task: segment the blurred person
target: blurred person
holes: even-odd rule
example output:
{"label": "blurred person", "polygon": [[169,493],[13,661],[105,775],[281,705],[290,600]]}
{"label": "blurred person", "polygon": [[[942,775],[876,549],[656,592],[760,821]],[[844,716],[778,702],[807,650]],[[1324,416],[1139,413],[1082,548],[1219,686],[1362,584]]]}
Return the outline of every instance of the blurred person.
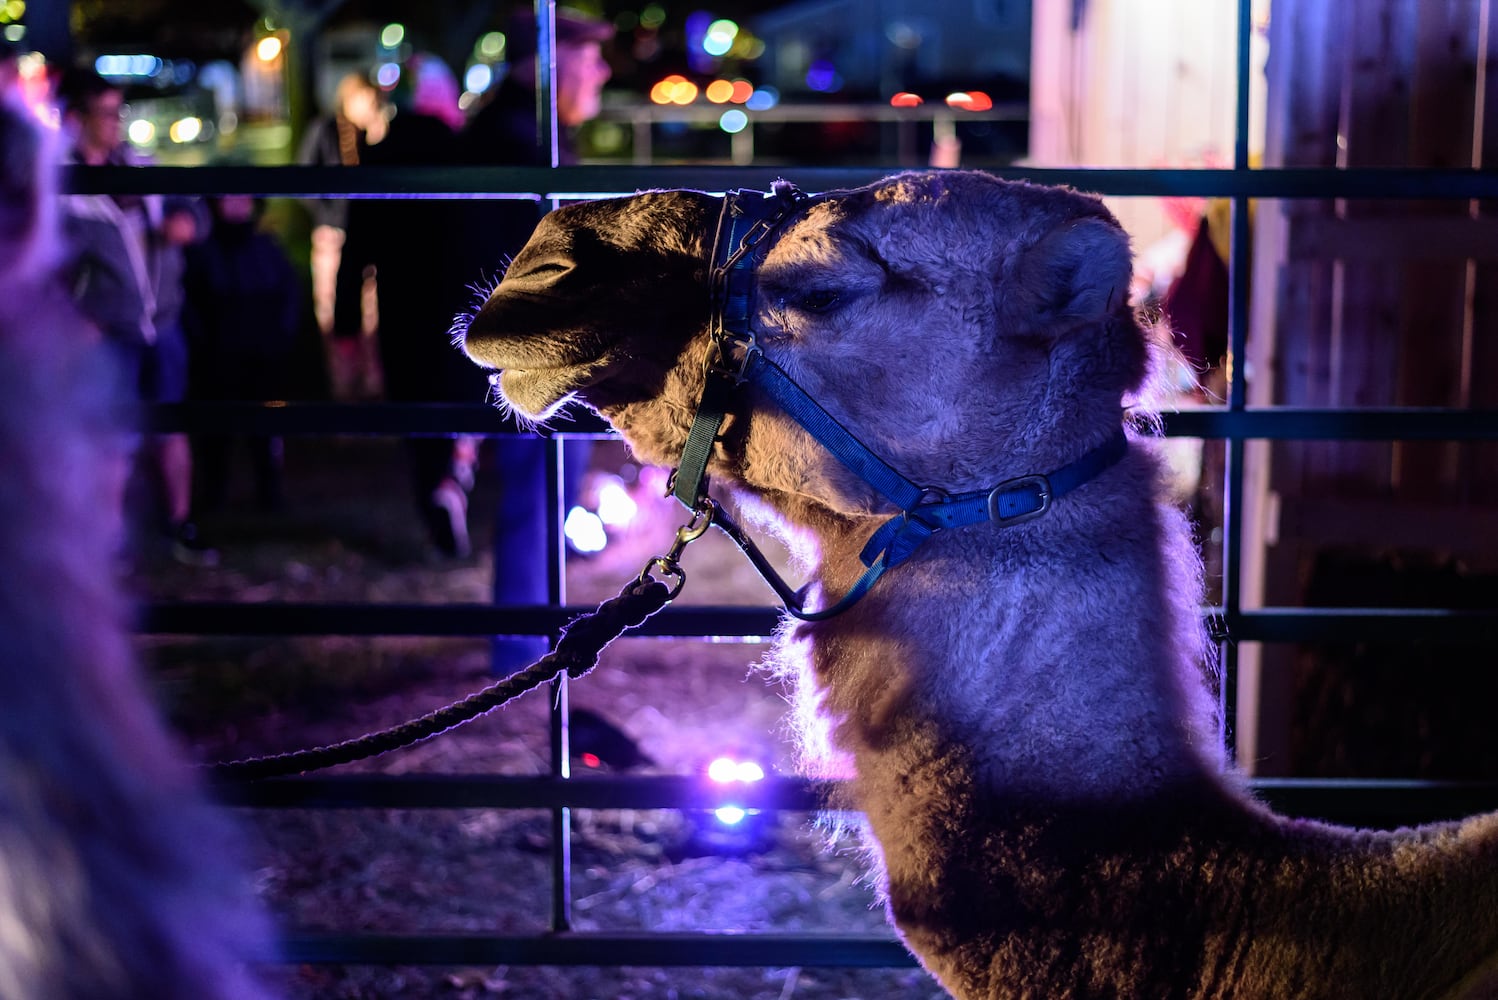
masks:
{"label": "blurred person", "polygon": [[[373,339],[374,318],[371,311],[361,323],[360,338],[333,338],[338,269],[346,236],[348,199],[323,197],[306,201],[311,216],[310,259],[312,306],[330,376],[334,399],[367,398],[379,394]],[[383,94],[365,72],[350,72],[339,79],[330,112],[311,122],[299,148],[298,163],[311,166],[359,166],[369,145],[383,140],[390,114]],[[361,302],[373,303],[373,290],[360,288]]]}
{"label": "blurred person", "polygon": [[[485,392],[484,376],[452,346],[447,332],[452,316],[467,293],[455,285],[450,230],[468,214],[472,201],[360,199],[349,204],[346,238],[340,263],[334,313],[335,337],[357,337],[364,316],[359,304],[366,276],[373,274],[377,322],[375,338],[385,399],[397,402],[443,402],[480,400]],[[443,558],[466,558],[471,552],[467,520],[467,495],[472,486],[476,454],[473,442],[460,436],[409,437],[405,444],[413,500],[431,546]],[[362,163],[381,166],[444,165],[454,162],[457,133],[441,118],[420,112],[415,102],[415,88],[407,84],[395,89],[394,111],[381,141],[366,145]],[[432,234],[433,238],[419,239],[412,234]],[[416,75],[408,66],[402,76]]]}
{"label": "blurred person", "polygon": [[[299,149],[298,161],[304,165],[323,166],[357,166],[362,160],[365,148],[383,139],[388,123],[388,115],[384,99],[378,87],[363,72],[350,72],[343,76],[336,87],[333,106],[330,112],[314,120],[309,126]],[[345,226],[347,199],[325,198],[316,200],[311,206],[315,224],[331,226],[341,230]]]}
{"label": "blurred person", "polygon": [[[182,330],[184,249],[207,229],[200,204],[191,199],[153,195],[70,195],[62,196],[66,244],[65,277],[83,313],[99,328],[115,358],[120,397],[147,403],[180,402],[185,396],[188,364],[186,340]],[[139,165],[148,162],[133,153],[122,138],[123,90],[90,69],[77,67],[64,74],[58,92],[67,162],[91,165]],[[144,445],[161,498],[163,528],[174,556],[184,563],[210,565],[217,561],[217,552],[203,543],[192,517],[192,459],[189,440],[183,433],[149,435]]]}
{"label": "blurred person", "polygon": [[53,80],[47,71],[45,57],[24,45],[0,35],[0,99],[24,108],[35,119],[49,125],[56,123],[53,108]]}
{"label": "blurred person", "polygon": [[[547,501],[547,458],[550,442],[527,433],[497,437],[493,446],[502,486],[495,521],[494,600],[498,605],[542,605],[548,602],[548,521],[553,515]],[[537,134],[537,25],[533,13],[522,9],[513,14],[506,28],[510,71],[475,113],[460,137],[460,154],[465,164],[547,166],[552,164],[551,144]],[[565,7],[555,10],[555,91],[558,164],[576,164],[575,129],[596,116],[601,108],[602,90],[612,73],[602,49],[614,37],[614,26]],[[539,205],[527,201],[497,200],[471,203],[462,223],[463,275],[476,288],[492,287],[497,271],[525,244],[541,215]],[[540,636],[495,639],[492,669],[499,674],[529,663],[547,653],[548,640]],[[566,510],[574,505],[591,450],[585,441],[573,441],[565,448],[563,503]]]}
{"label": "blurred person", "polygon": [[217,807],[162,717],[133,651],[128,601],[108,565],[122,541],[123,525],[99,499],[114,493],[128,435],[98,385],[115,357],[58,279],[57,266],[64,258],[57,222],[55,131],[40,126],[31,110],[5,99],[0,108],[0,272],[6,276],[6,294],[0,297],[0,445],[4,474],[0,495],[0,934],[0,995],[9,1000],[85,1000],[132,997],[178,1000],[255,1000],[272,995],[251,965],[274,956],[274,927],[250,884],[247,843],[230,815]]}
{"label": "blurred person", "polygon": [[[464,130],[460,144],[463,161],[476,164],[551,166],[550,144],[538,141],[536,81],[537,63],[537,26],[532,12],[521,9],[512,15],[506,30],[509,69],[497,88],[483,101]],[[555,101],[558,126],[557,161],[559,165],[576,164],[575,128],[596,117],[601,108],[601,93],[612,73],[601,47],[614,37],[614,26],[571,9],[558,7],[555,16]]]}
{"label": "blurred person", "polygon": [[442,120],[455,132],[465,125],[466,117],[459,103],[461,89],[452,70],[442,58],[430,52],[418,52],[409,59],[401,79],[410,89],[410,105],[416,112]]}
{"label": "blurred person", "polygon": [[[209,200],[212,222],[207,238],[188,250],[186,278],[187,306],[184,317],[192,361],[189,388],[192,397],[215,400],[258,401],[284,399],[304,305],[302,283],[281,243],[257,224],[264,205],[250,195],[225,195]],[[200,507],[207,512],[221,508],[227,499],[233,438],[225,434],[202,435],[197,442]],[[278,511],[284,504],[281,438],[271,435],[254,435],[247,439],[258,508]]]}
{"label": "blurred person", "polygon": [[0,35],[0,99],[8,101],[18,99],[21,82],[20,59],[21,53],[17,44]]}

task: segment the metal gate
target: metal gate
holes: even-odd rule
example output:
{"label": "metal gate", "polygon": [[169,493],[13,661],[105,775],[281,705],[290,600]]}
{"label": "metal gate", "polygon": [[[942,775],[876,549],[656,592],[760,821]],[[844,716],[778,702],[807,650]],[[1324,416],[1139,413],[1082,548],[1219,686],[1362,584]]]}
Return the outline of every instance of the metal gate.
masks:
{"label": "metal gate", "polygon": [[[292,962],[367,964],[743,965],[888,967],[914,964],[894,938],[824,934],[584,933],[571,930],[571,809],[707,809],[716,804],[696,781],[683,777],[616,777],[578,782],[566,777],[567,720],[564,678],[551,714],[552,773],[548,776],[358,776],[282,779],[223,790],[229,801],[257,808],[474,808],[550,810],[553,827],[551,933],[525,936],[428,934],[396,935],[299,933],[288,939],[286,957]],[[1233,363],[1225,407],[1166,415],[1165,434],[1225,441],[1222,603],[1208,610],[1223,634],[1224,719],[1232,720],[1240,643],[1408,639],[1460,642],[1488,639],[1498,630],[1498,610],[1338,608],[1245,609],[1240,571],[1244,558],[1244,445],[1254,440],[1498,440],[1498,411],[1461,409],[1298,409],[1248,406],[1245,365]],[[876,169],[655,167],[407,168],[218,167],[214,168],[71,168],[64,183],[73,192],[444,198],[505,192],[557,200],[650,187],[765,188],[781,176],[811,191],[865,184],[886,173]],[[1248,159],[1249,0],[1239,0],[1236,144],[1232,168],[1199,170],[1014,169],[995,174],[1119,196],[1207,196],[1232,201],[1230,359],[1244,359],[1248,326],[1249,276],[1249,199],[1498,199],[1498,173],[1461,169],[1250,169]],[[583,608],[562,605],[561,506],[556,474],[552,474],[552,602],[545,607],[157,602],[146,606],[140,628],[145,633],[207,635],[427,635],[554,634]],[[293,403],[274,406],[200,403],[156,406],[148,416],[153,430],[317,435],[504,434],[499,414],[483,405]],[[1290,814],[1383,826],[1456,816],[1498,807],[1498,784],[1394,781],[1259,780],[1252,784],[1271,806]],[[778,617],[773,608],[666,608],[636,634],[683,637],[770,634]],[[815,782],[772,777],[750,789],[745,807],[813,811],[823,799]],[[558,442],[552,446],[552,473],[561,461]]]}

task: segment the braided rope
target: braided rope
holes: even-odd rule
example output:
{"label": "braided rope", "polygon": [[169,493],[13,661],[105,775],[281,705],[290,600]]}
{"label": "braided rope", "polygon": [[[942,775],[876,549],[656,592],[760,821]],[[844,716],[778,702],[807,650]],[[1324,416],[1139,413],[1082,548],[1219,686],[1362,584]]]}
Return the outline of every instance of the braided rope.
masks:
{"label": "braided rope", "polygon": [[566,626],[555,649],[531,665],[459,701],[395,727],[326,746],[267,756],[242,759],[206,765],[213,778],[247,782],[307,772],[374,756],[420,742],[468,722],[555,678],[564,671],[572,678],[580,678],[594,668],[603,649],[626,630],[639,625],[667,604],[672,596],[668,586],[650,578],[631,580],[616,597],[604,601],[595,611],[578,617]]}

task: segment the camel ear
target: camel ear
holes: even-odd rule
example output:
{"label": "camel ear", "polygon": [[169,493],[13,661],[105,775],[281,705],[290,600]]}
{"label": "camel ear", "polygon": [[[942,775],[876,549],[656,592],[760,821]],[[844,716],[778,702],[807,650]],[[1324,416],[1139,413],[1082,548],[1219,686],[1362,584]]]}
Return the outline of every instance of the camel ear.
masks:
{"label": "camel ear", "polygon": [[1017,271],[1018,285],[1031,300],[1031,307],[1050,320],[1080,322],[1108,315],[1127,300],[1132,270],[1131,256],[1127,234],[1115,224],[1101,219],[1089,218],[1066,223],[1053,229],[1022,255]]}

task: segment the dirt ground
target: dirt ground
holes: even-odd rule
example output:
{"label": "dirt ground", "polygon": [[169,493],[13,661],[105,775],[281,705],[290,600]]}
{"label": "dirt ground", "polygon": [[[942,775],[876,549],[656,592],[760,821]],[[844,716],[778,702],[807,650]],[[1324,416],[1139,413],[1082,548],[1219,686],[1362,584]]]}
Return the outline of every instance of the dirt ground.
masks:
{"label": "dirt ground", "polygon": [[[156,546],[142,545],[130,583],[142,598],[458,602],[487,601],[493,573],[491,509],[503,478],[484,451],[472,516],[475,556],[443,561],[428,550],[410,507],[400,442],[388,438],[306,438],[286,440],[287,507],[273,514],[253,511],[245,471],[225,512],[200,519],[203,534],[221,553],[217,567],[182,567]],[[243,810],[260,888],[285,928],[301,931],[530,934],[547,929],[550,897],[550,816],[543,812],[492,810]],[[730,931],[891,934],[854,841],[835,838],[804,812],[761,816],[763,835],[714,853],[699,845],[710,816],[669,811],[573,811],[573,926],[579,931]],[[488,640],[414,637],[141,637],[138,643],[172,721],[202,761],[238,758],[336,742],[389,726],[459,699],[492,681]],[[624,638],[608,649],[599,668],[570,687],[571,704],[598,711],[630,735],[654,762],[637,773],[696,773],[718,751],[748,752],[789,773],[793,754],[782,729],[783,693],[754,666],[763,649],[753,643]],[[787,1000],[945,996],[920,969],[491,967],[487,968],[304,966],[276,968],[273,976],[289,997],[717,998]],[[329,772],[542,774],[548,771],[546,696],[536,693],[434,740]],[[660,494],[661,470],[633,470],[615,441],[593,445],[590,483],[623,472],[641,512],[600,554],[567,562],[568,604],[589,604],[610,596],[668,543],[682,513]],[[728,541],[713,531],[687,550],[685,603],[766,605],[771,594]]]}

